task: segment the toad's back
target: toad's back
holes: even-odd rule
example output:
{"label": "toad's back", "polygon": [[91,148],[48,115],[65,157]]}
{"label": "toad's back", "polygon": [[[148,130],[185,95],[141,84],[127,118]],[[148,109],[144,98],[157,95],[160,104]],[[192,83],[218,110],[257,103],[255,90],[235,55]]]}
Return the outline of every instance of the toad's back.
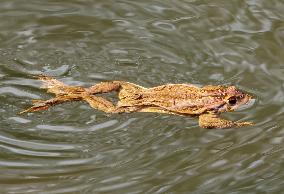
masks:
{"label": "toad's back", "polygon": [[119,92],[119,106],[141,106],[160,107],[167,110],[184,114],[200,114],[206,111],[212,107],[216,107],[221,103],[219,97],[212,95],[207,91],[192,85],[186,84],[172,84],[164,85],[147,89],[140,86],[133,84],[129,83],[124,85]]}

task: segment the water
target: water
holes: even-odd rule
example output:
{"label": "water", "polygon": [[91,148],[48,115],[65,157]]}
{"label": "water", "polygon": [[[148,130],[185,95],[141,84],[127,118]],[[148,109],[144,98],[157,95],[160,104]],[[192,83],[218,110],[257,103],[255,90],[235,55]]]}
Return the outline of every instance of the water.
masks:
{"label": "water", "polygon": [[[0,193],[53,193],[195,193],[283,193],[284,125],[283,119],[284,41],[284,2],[279,0],[221,1],[197,1],[191,0],[168,1],[164,0],[150,1],[111,1],[71,0],[62,2],[53,0],[39,1],[32,0],[27,2],[2,0],[0,4],[0,170]],[[237,129],[217,130],[199,129],[197,119],[151,113],[140,113],[116,115],[109,115],[92,109],[85,103],[76,102],[55,107],[50,110],[34,114],[18,115],[17,113],[30,106],[32,99],[48,98],[52,97],[40,88],[40,82],[31,77],[39,73],[49,74],[70,85],[89,86],[101,81],[112,80],[124,80],[148,87],[168,83],[191,83],[199,85],[217,84],[234,85],[256,96],[256,101],[250,106],[237,112],[223,114],[229,119],[256,122],[254,126]]]}

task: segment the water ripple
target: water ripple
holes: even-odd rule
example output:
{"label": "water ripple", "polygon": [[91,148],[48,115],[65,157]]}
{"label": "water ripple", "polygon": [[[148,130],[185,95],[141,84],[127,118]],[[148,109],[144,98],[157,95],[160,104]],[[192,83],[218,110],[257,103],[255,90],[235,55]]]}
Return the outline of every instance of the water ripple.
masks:
{"label": "water ripple", "polygon": [[74,149],[74,145],[55,144],[47,144],[35,142],[27,141],[20,140],[11,138],[4,136],[0,136],[0,142],[12,145],[21,147],[25,149],[31,149],[42,150],[42,151],[46,150],[50,151],[61,150],[67,150]]}
{"label": "water ripple", "polygon": [[[17,3],[5,0],[0,2],[0,124],[0,183],[2,193],[93,193],[186,193],[190,190],[194,193],[281,193],[284,188],[282,182],[284,177],[282,172],[284,153],[283,91],[283,32],[284,26],[283,3],[277,0],[265,1],[209,1],[181,0],[177,2],[163,1],[148,2],[124,0],[117,2],[100,1],[94,2],[89,0],[61,2],[53,1],[25,3]],[[18,112],[31,105],[30,99],[48,98],[52,96],[39,88],[41,83],[30,76],[42,73],[54,76],[67,84],[87,87],[99,82],[109,80],[125,80],[148,87],[168,83],[193,83],[199,86],[208,85],[235,85],[257,97],[254,102],[236,112],[223,114],[228,119],[256,122],[254,126],[245,128],[222,130],[209,130],[198,128],[197,118],[190,118],[150,113],[118,114],[109,115],[90,108],[87,103],[79,102],[60,105],[48,111],[17,116]]]}

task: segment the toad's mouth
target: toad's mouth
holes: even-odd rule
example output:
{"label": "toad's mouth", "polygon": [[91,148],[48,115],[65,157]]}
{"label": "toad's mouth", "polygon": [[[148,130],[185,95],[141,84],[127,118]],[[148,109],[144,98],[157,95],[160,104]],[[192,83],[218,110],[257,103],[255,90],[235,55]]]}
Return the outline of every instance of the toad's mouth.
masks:
{"label": "toad's mouth", "polygon": [[240,105],[237,109],[238,110],[242,110],[250,108],[255,104],[256,100],[255,98],[251,98],[244,104]]}
{"label": "toad's mouth", "polygon": [[220,113],[230,111],[230,108],[226,105],[228,104],[224,103],[220,105],[219,106],[214,108],[214,111],[216,111],[216,113]]}

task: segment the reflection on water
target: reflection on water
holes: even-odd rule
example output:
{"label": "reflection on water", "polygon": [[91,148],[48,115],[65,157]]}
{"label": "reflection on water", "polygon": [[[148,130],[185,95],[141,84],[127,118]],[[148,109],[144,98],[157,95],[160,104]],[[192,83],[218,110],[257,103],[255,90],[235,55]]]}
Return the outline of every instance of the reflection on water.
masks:
{"label": "reflection on water", "polygon": [[[262,0],[242,1],[154,1],[140,2],[126,1],[70,1],[66,2],[48,1],[31,1],[24,3],[4,0],[0,2],[0,150],[0,185],[3,193],[107,193],[209,193],[280,193],[283,189],[284,174],[282,169],[284,156],[283,87],[284,68],[283,64],[284,26],[283,3],[277,0],[267,1]],[[216,84],[235,85],[257,97],[254,103],[237,112],[225,114],[230,119],[256,122],[255,126],[238,129],[220,130],[207,130],[199,128],[195,119],[175,116],[142,113],[115,115],[108,115],[91,109],[87,104],[79,102],[62,105],[40,113],[25,115],[16,114],[30,105],[31,99],[50,98],[40,87],[40,83],[31,76],[42,73],[56,76],[67,84],[86,86],[105,80],[127,80],[147,87],[168,83],[191,83],[199,85]]]}

